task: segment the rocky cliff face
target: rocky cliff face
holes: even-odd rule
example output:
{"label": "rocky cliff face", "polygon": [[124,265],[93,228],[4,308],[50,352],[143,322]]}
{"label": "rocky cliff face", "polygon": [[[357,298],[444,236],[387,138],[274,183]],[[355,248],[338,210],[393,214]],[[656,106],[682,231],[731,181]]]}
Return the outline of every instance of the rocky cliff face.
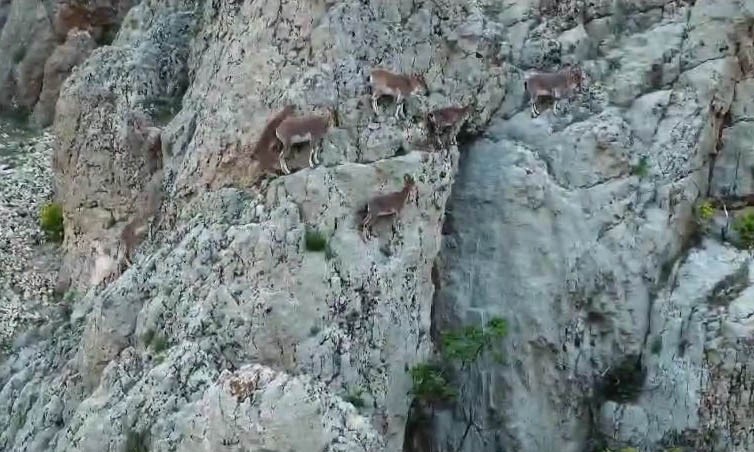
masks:
{"label": "rocky cliff face", "polygon": [[[747,244],[746,228],[734,227],[751,184],[747,161],[754,1],[530,2],[218,2],[145,0],[130,9],[112,45],[94,50],[63,84],[55,113],[56,197],[64,204],[66,232],[61,283],[69,287],[68,301],[48,313],[49,321],[21,335],[0,368],[0,404],[12,408],[0,415],[0,446],[7,450],[155,450],[518,451],[688,448],[692,450],[749,450],[748,372],[749,259],[726,241]],[[457,400],[414,418],[409,369],[428,360],[447,329],[480,324],[500,316],[510,324],[502,363],[487,357],[456,372]],[[321,166],[307,169],[305,155],[290,159],[291,176],[267,178],[249,153],[269,117],[290,103],[301,113],[336,107],[338,124],[324,140]],[[589,75],[585,88],[560,115],[530,116],[522,86],[525,71],[579,63]],[[374,65],[424,74],[431,95],[408,100],[407,119],[394,120],[392,102],[376,116],[369,105],[368,72]],[[363,243],[358,235],[359,211],[375,191],[400,189],[404,173],[417,179],[418,191],[398,218],[377,223],[374,240]],[[458,148],[433,153],[419,120],[428,109],[468,103],[475,107]],[[150,217],[152,229],[128,266],[121,265],[122,230],[137,219]],[[91,50],[91,43],[71,32],[66,46]],[[157,191],[163,201],[156,212],[151,205]],[[76,61],[60,48],[60,61]]]}

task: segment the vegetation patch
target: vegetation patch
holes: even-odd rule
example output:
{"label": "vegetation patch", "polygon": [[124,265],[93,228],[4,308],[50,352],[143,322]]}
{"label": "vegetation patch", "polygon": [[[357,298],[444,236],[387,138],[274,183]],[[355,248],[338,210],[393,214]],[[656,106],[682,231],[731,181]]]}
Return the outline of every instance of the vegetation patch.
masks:
{"label": "vegetation patch", "polygon": [[150,329],[143,334],[141,338],[145,348],[151,348],[155,354],[159,354],[168,348],[169,344],[168,340],[163,336],[154,332],[154,330]]}
{"label": "vegetation patch", "polygon": [[647,176],[649,172],[649,164],[647,156],[642,156],[637,164],[633,166],[632,170],[632,174],[637,176],[643,178]]}
{"label": "vegetation patch", "polygon": [[721,306],[726,306],[732,301],[736,299],[745,289],[749,287],[749,270],[748,265],[745,261],[736,271],[715,284],[710,293],[707,300],[711,304]]}
{"label": "vegetation patch", "polygon": [[738,217],[734,222],[733,229],[739,235],[742,246],[747,249],[750,249],[754,247],[754,212],[748,212]]}
{"label": "vegetation patch", "polygon": [[327,247],[327,239],[324,234],[317,230],[313,228],[307,227],[305,234],[305,246],[308,251],[317,252],[325,251]]}
{"label": "vegetation patch", "polygon": [[12,60],[14,64],[18,64],[19,63],[25,58],[27,51],[27,49],[25,45],[22,46],[18,48],[17,48],[15,52],[13,52],[12,56]]}
{"label": "vegetation patch", "polygon": [[130,430],[126,432],[126,439],[125,452],[149,452],[149,438],[147,433],[141,432],[134,432]]}
{"label": "vegetation patch", "polygon": [[660,336],[656,336],[652,341],[650,348],[651,353],[654,355],[659,355],[662,349],[662,343],[663,345],[662,337]]}
{"label": "vegetation patch", "polygon": [[598,392],[604,399],[620,403],[626,403],[635,401],[641,393],[646,377],[646,369],[642,366],[641,361],[637,355],[629,355],[616,365],[610,367],[598,384]]}
{"label": "vegetation patch", "polygon": [[363,408],[366,404],[362,396],[364,392],[364,390],[360,388],[356,388],[358,389],[348,392],[343,398],[344,400],[350,403],[357,408]]}
{"label": "vegetation patch", "polygon": [[58,204],[54,203],[48,203],[42,207],[39,217],[40,227],[45,234],[48,241],[57,242],[61,242],[64,236],[63,215],[62,207]]}
{"label": "vegetation patch", "polygon": [[[423,363],[415,366],[410,370],[412,381],[412,388],[411,393],[419,400],[429,403],[447,402],[455,400],[457,393],[453,376],[457,365],[462,369],[476,361],[485,351],[493,351],[495,343],[505,337],[507,333],[507,320],[500,318],[493,318],[483,327],[469,326],[446,332],[442,336],[442,349],[439,358],[436,362]],[[498,352],[495,357],[501,360],[501,356]]]}
{"label": "vegetation patch", "polygon": [[501,318],[492,319],[484,328],[473,326],[468,326],[456,331],[451,331],[443,334],[442,340],[444,356],[448,359],[455,361],[460,361],[462,365],[466,365],[476,360],[483,352],[491,349],[495,340],[499,340],[506,336],[507,332],[507,322]]}
{"label": "vegetation patch", "polygon": [[432,402],[449,401],[455,399],[457,393],[450,383],[447,375],[447,371],[441,366],[437,364],[425,363],[413,367],[410,371],[412,380],[412,385],[411,394],[424,401],[432,403]]}
{"label": "vegetation patch", "polygon": [[710,200],[706,199],[699,203],[696,207],[696,211],[697,217],[700,222],[707,222],[713,218],[715,213],[715,208],[713,204]]}
{"label": "vegetation patch", "polygon": [[150,115],[159,126],[165,126],[175,117],[182,107],[182,97],[152,97],[142,102],[142,106]]}

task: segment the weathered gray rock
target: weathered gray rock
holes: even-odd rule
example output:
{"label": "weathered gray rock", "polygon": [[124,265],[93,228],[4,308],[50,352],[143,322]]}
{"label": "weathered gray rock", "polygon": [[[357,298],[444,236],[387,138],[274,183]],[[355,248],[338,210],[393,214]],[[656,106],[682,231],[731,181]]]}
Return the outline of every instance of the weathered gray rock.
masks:
{"label": "weathered gray rock", "polygon": [[[83,61],[91,51],[92,46],[108,44],[116,34],[123,18],[133,4],[134,0],[77,1],[63,0],[2,0],[0,4],[0,109],[14,109],[27,113],[34,111],[33,124],[44,127],[51,123],[55,104],[62,81],[69,75],[72,68]],[[96,42],[81,42],[81,37],[67,43],[68,33],[73,30],[87,31]]]}
{"label": "weathered gray rock", "polygon": [[[443,331],[505,317],[509,336],[495,345],[506,357],[501,363],[488,356],[455,374],[456,403],[434,407],[431,418],[405,439],[422,451],[579,451],[634,447],[643,452],[678,446],[698,450],[750,450],[748,395],[751,269],[747,255],[721,242],[718,227],[726,213],[704,220],[692,206],[708,192],[719,198],[732,183],[747,195],[751,176],[730,168],[747,161],[748,80],[754,70],[747,19],[754,2],[669,1],[465,2],[206,2],[149,0],[131,9],[113,46],[96,50],[64,83],[55,114],[57,197],[64,203],[67,229],[63,275],[79,294],[44,323],[17,338],[13,354],[0,366],[0,405],[14,408],[0,411],[0,447],[18,451],[123,449],[129,441],[144,442],[152,450],[218,450],[222,447],[281,450],[402,450],[412,402],[410,368],[428,360]],[[307,169],[305,152],[289,160],[293,175],[261,180],[248,154],[270,114],[290,103],[302,113],[337,106],[339,123],[324,140],[321,167]],[[521,81],[525,70],[554,68],[577,62],[589,73],[585,90],[566,104],[566,114],[530,117]],[[424,74],[432,95],[407,101],[407,120],[395,120],[387,100],[377,116],[370,109],[367,73],[374,64]],[[420,120],[428,108],[469,103],[475,106],[460,152],[429,152]],[[360,241],[359,210],[375,192],[397,190],[406,172],[418,180],[418,193],[398,218],[377,224],[375,241]],[[148,185],[160,182],[166,194],[149,238],[140,247],[131,266],[118,268],[116,252],[122,227],[142,212]],[[307,243],[307,233],[325,237],[323,251]],[[137,122],[157,127],[147,134],[136,132]]]}
{"label": "weathered gray rock", "polygon": [[70,74],[73,68],[83,62],[95,48],[96,44],[88,32],[73,28],[69,33],[65,43],[56,47],[52,54],[44,64],[44,78],[40,95],[32,116],[32,120],[38,127],[45,127],[51,124],[54,117],[55,107],[60,89],[64,81]]}

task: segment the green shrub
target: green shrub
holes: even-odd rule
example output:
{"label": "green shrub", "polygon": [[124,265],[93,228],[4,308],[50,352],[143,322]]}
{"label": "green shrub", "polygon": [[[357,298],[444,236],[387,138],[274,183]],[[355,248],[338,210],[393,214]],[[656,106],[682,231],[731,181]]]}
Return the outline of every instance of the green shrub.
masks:
{"label": "green shrub", "polygon": [[155,334],[154,330],[150,329],[148,330],[142,334],[141,338],[143,343],[144,343],[145,347],[149,347],[152,341],[155,336]]}
{"label": "green shrub", "polygon": [[501,318],[492,318],[483,329],[472,325],[458,330],[444,333],[442,338],[443,350],[443,355],[450,360],[460,361],[462,365],[470,363],[477,359],[484,351],[492,349],[493,341],[505,337],[507,333],[507,322]]}
{"label": "green shrub", "polygon": [[754,247],[754,212],[748,212],[739,217],[734,221],[733,228],[739,235],[742,243],[745,248],[750,248]]}
{"label": "green shrub", "polygon": [[168,348],[169,344],[167,340],[164,336],[157,334],[154,330],[150,329],[143,333],[141,338],[143,343],[146,348],[151,348],[156,355]]}
{"label": "green shrub", "polygon": [[64,236],[63,221],[63,213],[62,208],[59,204],[49,203],[42,207],[40,214],[40,226],[46,236],[47,240],[55,242],[61,242]]}
{"label": "green shrub", "polygon": [[705,222],[709,221],[714,217],[715,211],[714,206],[710,200],[704,200],[698,204],[697,209],[697,215],[700,221]]}
{"label": "green shrub", "polygon": [[149,436],[145,433],[137,433],[129,430],[126,434],[126,439],[125,452],[149,452]]}
{"label": "green shrub", "polygon": [[360,388],[356,390],[351,392],[350,392],[343,397],[345,401],[351,403],[354,407],[358,408],[362,408],[366,405],[364,400],[361,395],[365,392]]}
{"label": "green shrub", "polygon": [[662,344],[663,344],[661,336],[656,336],[653,340],[651,344],[650,350],[653,355],[659,355],[662,349]]}
{"label": "green shrub", "polygon": [[166,338],[160,335],[156,335],[153,339],[151,343],[152,348],[155,353],[159,353],[167,349],[169,344]]}
{"label": "green shrub", "polygon": [[20,46],[14,53],[13,51],[12,57],[13,63],[16,64],[20,63],[25,57],[27,52],[27,50],[26,46]]}
{"label": "green shrub", "polygon": [[327,240],[324,234],[313,228],[307,228],[305,234],[305,246],[308,251],[316,252],[320,252],[325,250],[327,246]]}
{"label": "green shrub", "polygon": [[428,364],[426,363],[415,366],[411,369],[412,385],[411,393],[416,397],[427,402],[442,401],[446,401],[455,399],[457,393],[450,385],[448,379],[444,370],[435,364]]}
{"label": "green shrub", "polygon": [[649,169],[649,164],[647,156],[642,156],[639,161],[637,165],[632,168],[632,174],[639,176],[641,178],[647,176]]}
{"label": "green shrub", "polygon": [[144,108],[150,115],[158,125],[163,126],[168,124],[182,108],[182,97],[175,96],[177,97],[152,97],[145,100],[142,104]]}

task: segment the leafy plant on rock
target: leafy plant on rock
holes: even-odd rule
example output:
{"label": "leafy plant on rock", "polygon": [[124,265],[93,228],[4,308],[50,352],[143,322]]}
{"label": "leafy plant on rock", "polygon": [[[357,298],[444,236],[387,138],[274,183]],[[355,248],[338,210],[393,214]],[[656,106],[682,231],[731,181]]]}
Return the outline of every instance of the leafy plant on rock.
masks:
{"label": "leafy plant on rock", "polygon": [[48,203],[42,207],[39,217],[40,227],[45,234],[47,240],[55,242],[61,242],[64,236],[63,213],[62,207],[58,204],[54,203]]}
{"label": "leafy plant on rock", "polygon": [[327,240],[324,234],[317,230],[313,228],[307,227],[305,234],[305,246],[308,251],[316,252],[325,251],[327,244]]}
{"label": "leafy plant on rock", "polygon": [[754,212],[747,212],[736,219],[733,225],[733,229],[737,232],[741,240],[743,246],[748,249],[754,248]]}
{"label": "leafy plant on rock", "polygon": [[442,401],[451,401],[455,399],[457,394],[451,374],[451,369],[454,364],[459,364],[463,368],[474,362],[486,351],[492,350],[496,340],[502,339],[507,333],[507,323],[505,319],[495,317],[483,327],[469,326],[447,332],[442,335],[442,364],[436,363],[425,363],[415,366],[411,369],[412,385],[412,394],[420,400],[431,403]]}
{"label": "leafy plant on rock", "polygon": [[425,363],[413,367],[410,372],[412,380],[412,386],[411,393],[416,397],[424,401],[432,402],[453,400],[457,394],[453,387],[450,384],[445,370],[437,364]]}

